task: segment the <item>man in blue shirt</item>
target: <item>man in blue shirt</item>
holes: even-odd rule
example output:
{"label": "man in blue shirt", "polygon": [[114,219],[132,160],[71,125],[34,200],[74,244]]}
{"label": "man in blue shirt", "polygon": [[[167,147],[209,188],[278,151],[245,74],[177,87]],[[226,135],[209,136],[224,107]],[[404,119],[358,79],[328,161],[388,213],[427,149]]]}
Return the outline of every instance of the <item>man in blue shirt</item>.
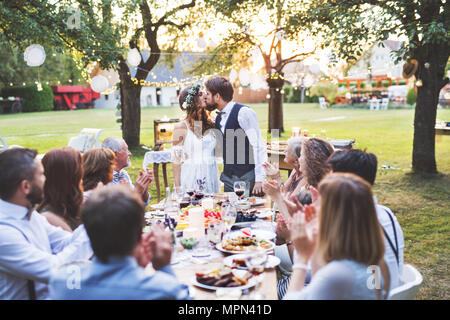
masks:
{"label": "man in blue shirt", "polygon": [[[153,226],[150,233],[142,234],[144,223],[144,207],[138,195],[125,186],[117,185],[111,185],[94,192],[86,202],[82,210],[82,220],[88,233],[95,256],[93,262],[77,270],[77,265],[67,265],[62,267],[55,273],[50,282],[50,294],[53,299],[80,299],[84,300],[97,299],[107,300],[146,299],[189,299],[188,287],[179,283],[170,265],[172,250],[172,240],[170,232],[165,231],[158,225]],[[144,269],[151,261],[155,274],[148,275]]]}
{"label": "man in blue shirt", "polygon": [[49,299],[48,284],[52,270],[62,264],[81,259],[89,259],[93,254],[88,237],[82,224],[72,233],[50,224],[45,217],[34,210],[35,205],[40,203],[43,198],[43,188],[45,181],[44,170],[40,161],[36,159],[37,151],[23,148],[17,148],[4,151],[0,154],[0,215],[0,299],[14,300],[35,299]]}

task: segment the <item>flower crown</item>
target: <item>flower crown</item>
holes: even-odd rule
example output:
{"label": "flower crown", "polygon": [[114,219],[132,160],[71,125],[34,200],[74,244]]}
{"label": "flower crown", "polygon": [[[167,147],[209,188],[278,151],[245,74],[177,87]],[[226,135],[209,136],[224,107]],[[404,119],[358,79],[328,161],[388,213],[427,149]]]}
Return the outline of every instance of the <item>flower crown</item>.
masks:
{"label": "flower crown", "polygon": [[196,84],[198,85],[194,85],[191,89],[189,89],[185,102],[183,102],[182,107],[189,112],[192,108],[194,105],[194,98],[197,94],[198,95],[200,88],[200,84]]}

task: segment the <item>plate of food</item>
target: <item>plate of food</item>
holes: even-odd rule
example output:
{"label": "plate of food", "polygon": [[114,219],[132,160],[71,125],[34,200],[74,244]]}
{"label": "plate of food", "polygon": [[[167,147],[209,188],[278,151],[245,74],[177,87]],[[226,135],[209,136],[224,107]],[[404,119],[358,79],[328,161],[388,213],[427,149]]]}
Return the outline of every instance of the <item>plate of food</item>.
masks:
{"label": "plate of food", "polygon": [[266,252],[271,250],[276,246],[272,241],[259,238],[255,236],[239,236],[231,239],[225,239],[217,244],[216,247],[221,252],[234,254],[239,253],[245,252],[251,250],[255,248],[263,248]]}
{"label": "plate of food", "polygon": [[265,219],[265,218],[273,216],[273,211],[270,209],[265,209],[261,210],[256,210],[255,214],[257,218],[261,219]]}
{"label": "plate of food", "polygon": [[259,206],[265,204],[267,200],[265,198],[255,197],[250,197],[246,200],[252,205],[250,206]]}
{"label": "plate of food", "polygon": [[150,205],[151,208],[159,210],[163,210],[164,208],[164,203],[156,203],[158,204],[154,204]]}
{"label": "plate of food", "polygon": [[239,237],[250,237],[255,238],[259,240],[272,240],[276,237],[276,233],[272,231],[258,229],[254,229],[247,227],[248,228],[243,228],[237,231],[233,231],[229,233],[227,233],[224,237],[224,239],[235,239]]}
{"label": "plate of food", "polygon": [[146,211],[145,216],[146,218],[157,217],[164,217],[164,211],[160,210],[155,210],[147,212]]}
{"label": "plate of food", "polygon": [[[245,260],[247,256],[247,254],[235,254],[237,255],[233,255],[226,257],[223,261],[224,265],[231,268],[246,269],[247,269],[246,263]],[[268,255],[267,257],[268,259],[265,265],[265,269],[273,268],[280,264],[280,259],[277,257],[272,255]]]}
{"label": "plate of food", "polygon": [[210,290],[215,290],[224,288],[235,289],[246,289],[252,287],[256,285],[257,281],[256,277],[246,270],[233,270],[229,268],[225,268],[221,269],[216,269],[209,272],[203,273],[196,273],[194,278],[192,279],[192,283],[196,286],[202,288]]}

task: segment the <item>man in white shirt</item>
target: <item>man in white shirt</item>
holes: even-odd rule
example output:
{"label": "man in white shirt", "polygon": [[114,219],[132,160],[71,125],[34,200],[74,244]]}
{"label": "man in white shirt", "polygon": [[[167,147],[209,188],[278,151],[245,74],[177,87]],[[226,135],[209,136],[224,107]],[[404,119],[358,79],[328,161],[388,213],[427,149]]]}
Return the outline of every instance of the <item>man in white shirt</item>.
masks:
{"label": "man in white shirt", "polygon": [[130,160],[131,153],[126,142],[122,138],[116,137],[108,137],[103,141],[101,146],[112,150],[115,154],[115,162],[113,174],[113,180],[111,184],[125,183],[127,184],[140,195],[145,205],[147,206],[150,200],[150,195],[148,191],[149,184],[153,181],[153,172],[149,168],[144,171],[140,170],[136,182],[133,184],[128,173],[124,168],[129,167],[131,163]]}
{"label": "man in white shirt", "polygon": [[0,155],[0,215],[0,299],[49,299],[48,284],[52,271],[62,264],[81,259],[89,259],[93,253],[85,228],[81,225],[72,233],[51,225],[46,218],[34,210],[34,206],[42,201],[45,178],[42,164],[36,157],[36,150],[18,148],[4,151]]}
{"label": "man in white shirt", "polygon": [[[404,238],[402,229],[396,217],[390,209],[377,203],[376,195],[374,198],[378,219],[383,231],[385,238],[385,254],[384,259],[388,266],[390,275],[390,290],[391,290],[401,285],[401,279],[404,261]],[[373,185],[375,181],[377,169],[377,158],[373,153],[369,153],[358,149],[353,149],[346,151],[339,151],[334,153],[328,160],[328,164],[330,165],[333,172],[345,172],[354,173]]]}
{"label": "man in white shirt", "polygon": [[205,82],[206,92],[206,96],[205,100],[209,110],[219,109],[215,122],[215,128],[220,131],[223,139],[222,143],[224,163],[224,170],[221,175],[221,180],[224,184],[224,192],[234,192],[233,184],[237,181],[248,181],[250,184],[250,190],[253,195],[259,196],[263,195],[262,183],[265,179],[265,174],[262,165],[267,159],[267,152],[265,144],[262,139],[256,114],[250,107],[232,101],[234,91],[232,85],[227,79],[220,77],[214,77]]}

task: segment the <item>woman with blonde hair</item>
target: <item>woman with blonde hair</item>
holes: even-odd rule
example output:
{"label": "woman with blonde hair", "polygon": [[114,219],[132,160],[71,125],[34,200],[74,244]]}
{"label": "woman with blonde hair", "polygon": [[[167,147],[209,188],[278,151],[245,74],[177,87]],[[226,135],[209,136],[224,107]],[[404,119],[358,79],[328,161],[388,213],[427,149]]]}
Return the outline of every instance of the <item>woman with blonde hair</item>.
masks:
{"label": "woman with blonde hair", "polygon": [[85,201],[89,197],[91,192],[98,187],[106,185],[113,180],[113,170],[115,162],[115,155],[113,151],[107,148],[96,148],[87,151],[83,155],[82,159],[84,172],[83,177],[84,199]]}
{"label": "woman with blonde hair", "polygon": [[[341,173],[329,174],[319,185],[320,203],[316,207],[318,215],[311,210],[304,209],[294,215],[290,223],[290,235],[297,252],[296,258],[290,283],[285,299],[310,299],[314,300],[337,299],[386,299],[389,289],[389,272],[383,258],[385,249],[382,231],[377,217],[370,184],[353,174]],[[306,273],[309,268],[307,265],[313,253],[321,268],[314,274],[309,285],[304,287]]]}

